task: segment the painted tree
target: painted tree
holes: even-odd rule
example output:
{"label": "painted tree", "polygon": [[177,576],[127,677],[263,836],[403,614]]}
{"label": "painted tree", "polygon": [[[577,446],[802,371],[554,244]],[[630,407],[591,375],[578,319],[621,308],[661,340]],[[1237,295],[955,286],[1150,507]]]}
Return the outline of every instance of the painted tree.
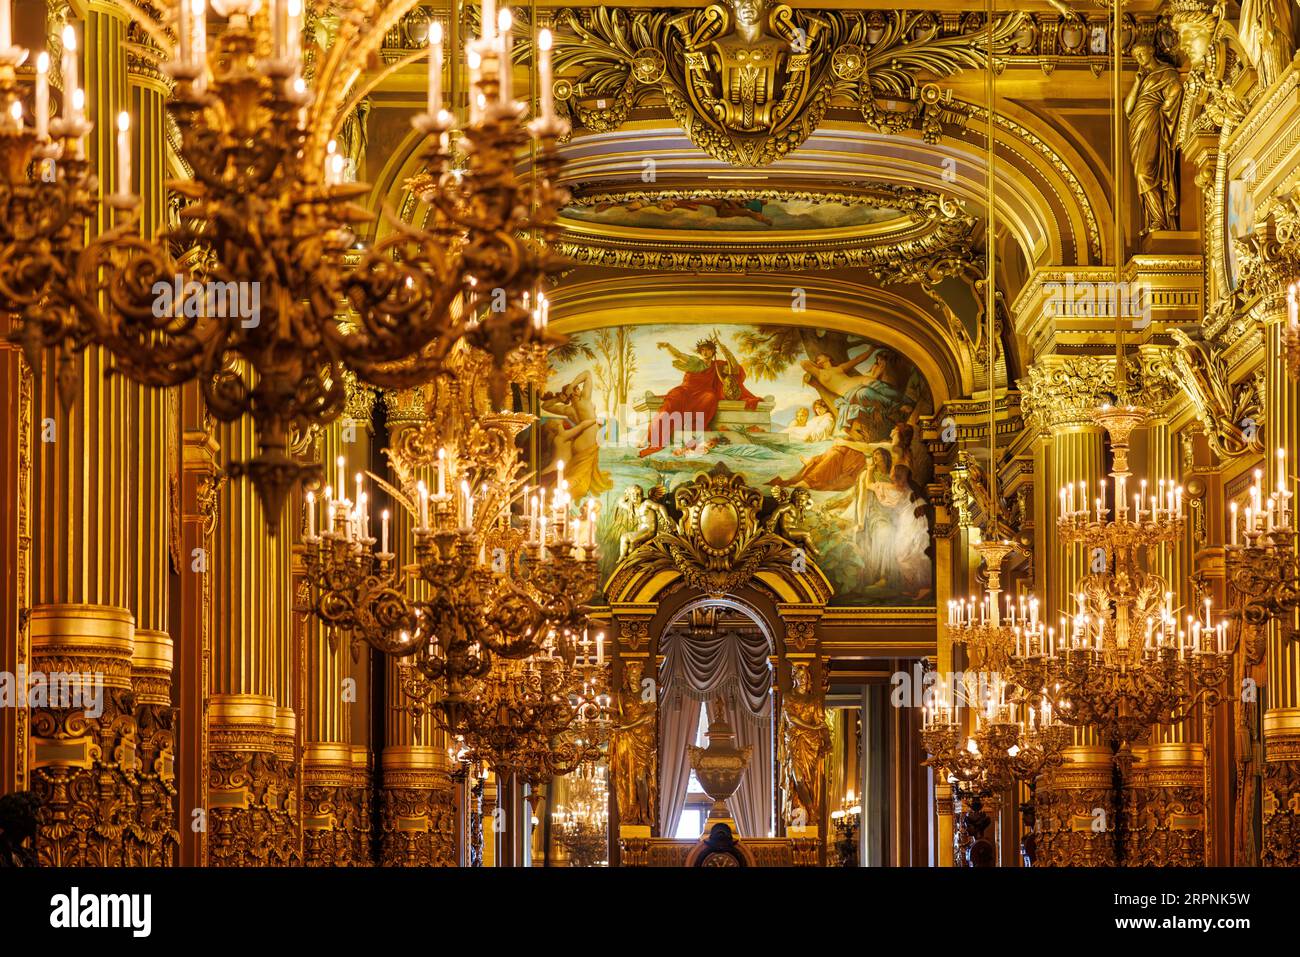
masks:
{"label": "painted tree", "polygon": [[614,329],[601,329],[596,333],[595,348],[598,358],[593,354],[596,383],[601,392],[606,413],[615,417],[622,425],[629,397],[632,380],[637,369],[637,360],[634,343],[629,328],[619,327]]}
{"label": "painted tree", "polygon": [[[852,346],[864,342],[860,337],[847,333],[814,328],[783,325],[754,327],[740,332],[735,336],[739,346],[739,357],[748,375],[760,379],[774,380],[794,364],[805,359],[812,360],[822,354],[828,355],[832,364],[839,364],[849,360]],[[809,386],[817,391],[832,407],[837,397],[814,379],[808,381]]]}

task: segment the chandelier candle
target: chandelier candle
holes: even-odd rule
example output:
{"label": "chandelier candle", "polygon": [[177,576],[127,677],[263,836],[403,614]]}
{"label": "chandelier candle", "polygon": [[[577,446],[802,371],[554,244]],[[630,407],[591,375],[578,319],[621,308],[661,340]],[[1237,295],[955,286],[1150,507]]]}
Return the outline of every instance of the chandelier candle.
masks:
{"label": "chandelier candle", "polygon": [[509,108],[513,106],[512,87],[512,56],[513,34],[513,18],[509,9],[501,9],[498,19],[500,38],[499,64],[499,91],[498,98],[502,107]]}
{"label": "chandelier candle", "polygon": [[442,81],[443,63],[443,44],[442,27],[440,22],[435,21],[432,25],[429,43],[430,49],[428,75],[428,113],[432,116],[437,116],[442,112],[443,106]]}

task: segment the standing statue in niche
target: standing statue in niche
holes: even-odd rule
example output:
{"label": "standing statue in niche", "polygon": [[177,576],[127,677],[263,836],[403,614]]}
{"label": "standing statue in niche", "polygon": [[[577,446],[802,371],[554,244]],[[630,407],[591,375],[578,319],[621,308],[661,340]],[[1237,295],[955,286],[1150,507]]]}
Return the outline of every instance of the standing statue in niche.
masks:
{"label": "standing statue in niche", "polygon": [[642,662],[630,661],[625,664],[623,689],[618,696],[619,720],[611,736],[610,751],[610,766],[614,783],[620,826],[650,826],[653,821],[656,773],[655,703],[644,699],[642,687]]}
{"label": "standing statue in niche", "polygon": [[791,689],[783,703],[778,759],[781,767],[783,794],[783,815],[788,826],[820,827],[824,787],[824,760],[831,747],[831,737],[823,702],[813,689],[808,664],[798,663],[791,666]]}
{"label": "standing statue in niche", "polygon": [[1133,44],[1132,53],[1138,65],[1138,72],[1124,105],[1129,122],[1129,140],[1130,154],[1144,215],[1143,235],[1156,231],[1176,229],[1178,224],[1178,180],[1176,134],[1182,95],[1182,85],[1176,68],[1156,60],[1154,48],[1149,42],[1141,41]]}
{"label": "standing statue in niche", "polygon": [[1246,55],[1258,74],[1260,86],[1266,88],[1273,84],[1289,64],[1296,50],[1295,25],[1292,8],[1293,0],[1242,0],[1237,32]]}

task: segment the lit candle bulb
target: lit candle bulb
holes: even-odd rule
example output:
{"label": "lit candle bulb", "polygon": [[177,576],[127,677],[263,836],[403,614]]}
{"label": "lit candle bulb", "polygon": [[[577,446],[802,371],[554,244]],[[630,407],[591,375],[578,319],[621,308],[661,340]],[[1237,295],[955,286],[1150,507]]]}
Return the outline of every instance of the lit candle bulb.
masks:
{"label": "lit candle bulb", "polygon": [[309,539],[316,537],[315,518],[315,497],[313,492],[308,491],[306,496],[307,514],[307,535]]}
{"label": "lit candle bulb", "polygon": [[498,16],[498,25],[500,33],[499,68],[500,77],[499,82],[499,102],[504,106],[509,106],[513,98],[512,82],[513,78],[512,73],[513,20],[510,10],[502,8]]}
{"label": "lit candle bulb", "polygon": [[193,42],[191,46],[192,66],[198,71],[194,83],[195,89],[201,92],[206,88],[206,0],[191,0]]}
{"label": "lit candle bulb", "polygon": [[386,508],[381,514],[381,554],[388,554],[389,530],[390,512]]}
{"label": "lit candle bulb", "polygon": [[130,115],[124,111],[118,113],[117,122],[117,134],[116,139],[118,174],[118,194],[122,196],[129,196],[133,194],[132,188],[132,173],[129,136],[130,130]]}
{"label": "lit candle bulb", "polygon": [[62,32],[62,68],[65,100],[64,117],[66,121],[80,118],[73,111],[74,107],[72,101],[78,86],[77,53],[77,42],[75,28],[70,24],[66,24]]}
{"label": "lit candle bulb", "polygon": [[540,51],[539,62],[539,80],[540,114],[543,121],[549,122],[554,119],[554,109],[552,67],[552,51],[553,39],[550,29],[542,29],[539,34],[538,45]]}
{"label": "lit candle bulb", "polygon": [[48,76],[50,61],[48,53],[43,51],[38,54],[36,65],[36,74],[34,96],[34,117],[36,137],[40,140],[48,139],[49,102],[49,80]]}
{"label": "lit candle bulb", "polygon": [[431,116],[437,116],[442,110],[443,106],[442,83],[443,61],[443,39],[441,23],[436,21],[432,24],[429,44],[430,48],[428,71],[428,111]]}
{"label": "lit candle bulb", "polygon": [[419,521],[421,529],[428,529],[428,489],[422,480],[417,483],[417,489],[419,497]]}

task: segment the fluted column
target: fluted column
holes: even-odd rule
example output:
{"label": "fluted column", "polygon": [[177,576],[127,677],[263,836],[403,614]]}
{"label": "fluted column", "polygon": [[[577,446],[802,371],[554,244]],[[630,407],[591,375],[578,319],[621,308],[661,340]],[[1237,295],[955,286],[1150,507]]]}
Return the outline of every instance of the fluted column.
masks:
{"label": "fluted column", "polygon": [[[57,369],[47,358],[34,397],[32,480],[32,548],[31,668],[43,672],[84,672],[88,679],[103,669],[103,711],[93,716],[84,708],[36,708],[30,716],[30,786],[41,799],[37,853],[44,864],[134,864],[126,839],[136,814],[136,730],[130,690],[135,621],[132,612],[136,506],[132,470],[138,422],[134,398],[138,389],[121,378],[106,379],[109,357],[93,347],[73,370],[73,402],[65,410],[58,399]],[[115,188],[111,131],[116,113],[126,106],[125,16],[120,9],[92,2],[80,31],[88,117],[96,129],[88,138],[88,158],[100,171],[101,192]],[[102,205],[90,222],[92,235],[110,225]]]}
{"label": "fluted column", "polygon": [[[1287,635],[1297,627],[1294,609],[1290,621],[1270,624],[1267,641],[1267,681],[1263,722],[1264,759],[1262,789],[1263,840],[1260,862],[1266,866],[1300,866],[1300,643]],[[1262,310],[1264,318],[1266,395],[1265,425],[1269,448],[1285,447],[1293,471],[1300,456],[1300,384],[1289,377],[1284,366],[1282,339],[1286,317],[1283,287],[1278,285],[1274,295],[1265,297]]]}
{"label": "fluted column", "polygon": [[[385,680],[383,747],[380,764],[382,784],[380,799],[380,863],[385,866],[456,866],[458,862],[454,802],[449,774],[448,741],[429,713],[412,717],[411,702],[401,688],[399,659],[384,658]],[[393,549],[399,568],[414,561],[412,518],[401,508],[392,510]],[[394,434],[409,425],[421,406],[393,397],[389,404],[389,428]],[[422,586],[415,581],[412,587],[417,594]]]}
{"label": "fluted column", "polygon": [[[369,648],[358,649],[356,659],[345,634],[332,645],[315,615],[303,616],[306,640],[307,690],[304,759],[304,858],[310,866],[360,866],[369,865],[369,751],[366,730]],[[331,476],[337,457],[344,456],[347,474],[370,468],[372,452],[369,391],[351,390],[348,416],[321,433],[319,456]]]}
{"label": "fluted column", "polygon": [[[1029,426],[1039,430],[1044,471],[1041,480],[1041,537],[1043,566],[1048,624],[1060,630],[1059,616],[1073,614],[1075,593],[1080,579],[1090,572],[1090,560],[1081,547],[1061,543],[1056,532],[1059,509],[1058,487],[1084,479],[1094,488],[1097,480],[1107,474],[1103,434],[1089,416],[1114,389],[1114,365],[1110,359],[1046,357],[1029,369],[1029,377],[1021,382],[1023,409]],[[1065,749],[1065,763],[1035,790],[1036,858],[1037,866],[1104,866],[1114,864],[1113,832],[1117,811],[1113,787],[1112,753],[1091,728],[1075,728],[1072,746]]]}
{"label": "fluted column", "polygon": [[[1206,792],[1202,712],[1199,708],[1184,721],[1174,725],[1155,725],[1146,744],[1134,746],[1135,764],[1124,791],[1127,819],[1125,861],[1127,866],[1203,866],[1206,861]],[[1143,473],[1149,484],[1161,478],[1178,476],[1182,470],[1166,417],[1156,416],[1142,436]],[[1199,604],[1190,579],[1187,541],[1151,552],[1151,570],[1163,578],[1175,596],[1175,607],[1194,609]]]}
{"label": "fluted column", "polygon": [[[269,536],[261,505],[249,480],[226,481],[219,487],[213,561],[214,630],[212,635],[211,694],[208,701],[207,863],[215,865],[288,865],[299,859],[301,842],[297,802],[295,685],[296,663],[291,607],[293,599],[289,557],[293,505],[285,509],[276,536]],[[248,459],[257,451],[252,422],[246,419],[217,428],[217,440],[227,460]]]}
{"label": "fluted column", "polygon": [[[173,644],[170,600],[173,576],[182,570],[179,408],[179,388],[154,389],[127,382],[125,391],[137,424],[132,447],[134,491],[132,533],[133,574],[129,606],[136,617],[136,657],[137,711],[142,757],[139,831],[149,864],[175,864],[178,827],[174,765],[176,714],[171,695]],[[141,236],[157,238],[166,222],[165,80],[153,64],[131,49],[127,53],[128,109],[132,118],[132,151],[138,172],[132,183],[119,183],[120,189],[138,194]],[[126,35],[134,43],[147,44],[147,37],[131,22]]]}

